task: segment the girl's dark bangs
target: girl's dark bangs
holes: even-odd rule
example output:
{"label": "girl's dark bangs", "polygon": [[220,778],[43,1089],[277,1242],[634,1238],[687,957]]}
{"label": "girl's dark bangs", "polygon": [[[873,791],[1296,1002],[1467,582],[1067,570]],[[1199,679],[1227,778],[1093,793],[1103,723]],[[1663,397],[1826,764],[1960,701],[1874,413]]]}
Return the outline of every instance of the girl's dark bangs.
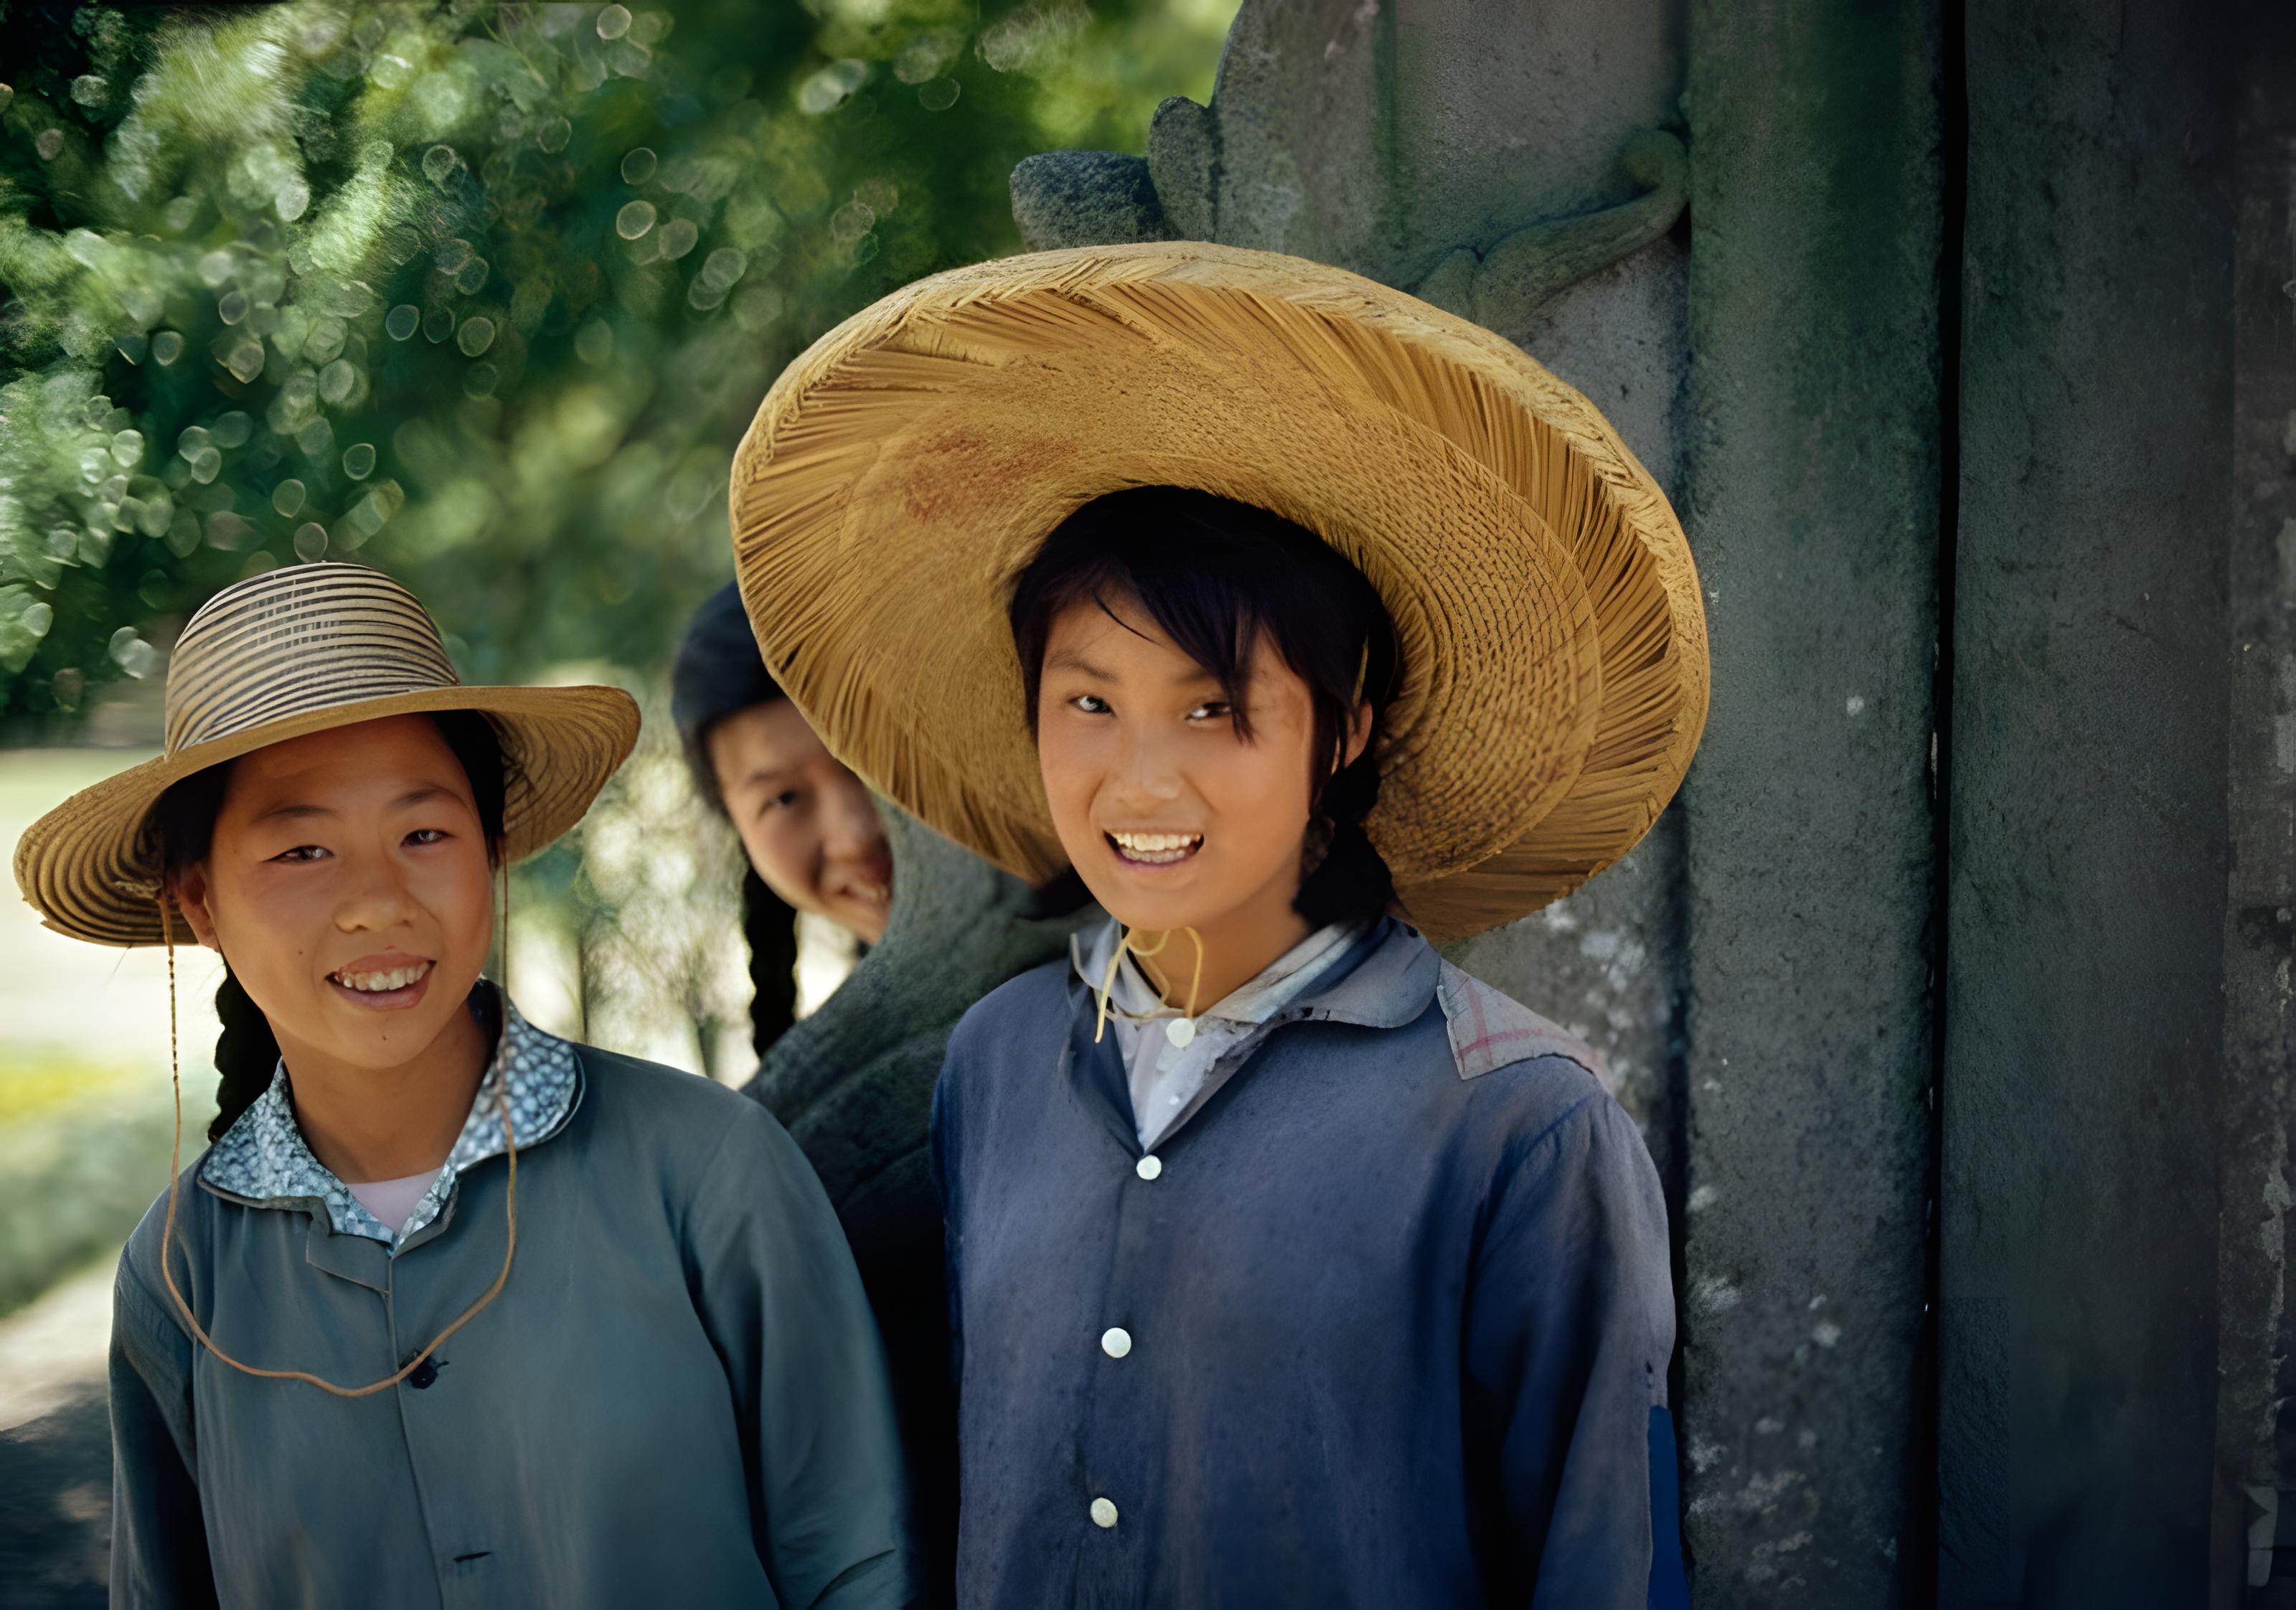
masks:
{"label": "girl's dark bangs", "polygon": [[[1220,683],[1240,735],[1250,737],[1250,726],[1242,694],[1246,669],[1263,613],[1255,592],[1208,567],[1143,565],[1136,554],[1125,553],[1111,566],[1101,587],[1113,587],[1139,606],[1178,649]],[[1114,615],[1104,592],[1097,587],[1092,596],[1101,608]]]}

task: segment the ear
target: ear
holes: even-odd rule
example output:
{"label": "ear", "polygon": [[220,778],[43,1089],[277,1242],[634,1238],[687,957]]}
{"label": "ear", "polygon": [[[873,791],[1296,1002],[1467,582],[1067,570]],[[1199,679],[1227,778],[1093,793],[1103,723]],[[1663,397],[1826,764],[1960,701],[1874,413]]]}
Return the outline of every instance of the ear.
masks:
{"label": "ear", "polygon": [[1342,766],[1351,764],[1361,756],[1370,738],[1374,722],[1374,710],[1370,702],[1366,700],[1359,702],[1350,721],[1345,742]]}
{"label": "ear", "polygon": [[201,946],[220,953],[220,947],[209,902],[210,886],[205,864],[202,860],[169,874],[170,891],[173,899]]}

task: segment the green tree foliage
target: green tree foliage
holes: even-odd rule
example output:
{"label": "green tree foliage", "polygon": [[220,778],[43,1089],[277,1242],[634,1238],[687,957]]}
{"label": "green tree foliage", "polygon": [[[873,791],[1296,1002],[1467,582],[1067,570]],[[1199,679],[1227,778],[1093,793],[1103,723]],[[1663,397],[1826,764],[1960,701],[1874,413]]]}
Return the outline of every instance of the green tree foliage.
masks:
{"label": "green tree foliage", "polygon": [[152,674],[190,609],[234,577],[303,558],[357,556],[403,576],[435,610],[471,678],[525,678],[572,661],[657,666],[687,609],[728,572],[725,499],[731,449],[774,374],[839,318],[919,274],[1017,250],[1004,186],[1012,164],[1034,151],[1078,144],[1136,149],[1163,94],[1205,94],[1231,0],[1032,0],[1016,6],[937,0],[699,0],[662,8],[308,0],[259,9],[29,7],[0,4],[0,717],[20,731],[66,723],[101,679]]}

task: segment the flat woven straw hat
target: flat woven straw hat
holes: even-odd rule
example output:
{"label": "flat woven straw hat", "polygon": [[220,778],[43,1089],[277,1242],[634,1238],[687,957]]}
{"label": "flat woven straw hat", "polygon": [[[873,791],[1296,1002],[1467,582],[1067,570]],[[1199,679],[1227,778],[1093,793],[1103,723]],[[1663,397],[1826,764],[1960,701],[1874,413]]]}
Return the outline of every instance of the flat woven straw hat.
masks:
{"label": "flat woven straw hat", "polygon": [[738,579],[770,668],[840,757],[902,807],[1017,875],[1040,881],[1064,867],[1041,785],[1004,607],[1012,581],[1062,518],[1090,498],[1135,485],[1178,484],[1257,505],[1316,530],[1365,573],[1394,618],[1404,663],[1380,750],[1382,786],[1366,830],[1392,870],[1406,916],[1437,940],[1471,934],[1538,908],[1613,862],[1640,839],[1675,792],[1700,738],[1708,702],[1708,650],[1694,564],[1677,519],[1652,480],[1587,399],[1497,335],[1372,281],[1297,258],[1170,242],[1034,254],[942,274],[890,295],[826,335],[785,371],[767,395],[736,456],[730,500]]}
{"label": "flat woven straw hat", "polygon": [[[506,764],[504,858],[512,861],[543,847],[574,825],[634,745],[640,720],[634,700],[619,689],[601,686],[508,687],[461,686],[430,615],[402,585],[367,566],[332,563],[277,568],[217,593],[190,620],[171,653],[167,685],[164,753],[74,795],[29,829],[15,850],[14,871],[20,891],[53,930],[94,942],[125,946],[160,943],[159,842],[146,818],[162,793],[186,776],[274,743],[356,723],[404,714],[465,710],[485,713],[502,737]],[[189,943],[193,935],[178,916],[174,937]]]}

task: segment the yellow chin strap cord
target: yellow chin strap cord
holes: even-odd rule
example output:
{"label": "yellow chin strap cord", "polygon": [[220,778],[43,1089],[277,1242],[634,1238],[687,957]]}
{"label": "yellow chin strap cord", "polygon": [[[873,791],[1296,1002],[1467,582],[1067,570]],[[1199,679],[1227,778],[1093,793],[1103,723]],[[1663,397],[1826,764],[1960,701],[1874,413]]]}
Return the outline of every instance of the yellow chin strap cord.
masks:
{"label": "yellow chin strap cord", "polygon": [[[1152,949],[1134,945],[1134,929],[1120,929],[1119,939],[1096,993],[1097,1006],[1094,1044],[1099,1044],[1111,1010],[1140,1022],[1148,1020],[1111,1006],[1111,996],[1121,963],[1128,953],[1144,962],[1160,954],[1168,944],[1174,931],[1164,931]],[[1185,1016],[1192,1021],[1196,1015],[1205,951],[1199,932],[1190,925],[1180,929],[1189,936],[1194,947],[1194,968]]]}
{"label": "yellow chin strap cord", "polygon": [[[502,1269],[488,1289],[397,1371],[361,1387],[347,1388],[305,1371],[263,1368],[243,1363],[220,1349],[201,1325],[174,1278],[171,1260],[179,1187],[182,1111],[176,1003],[176,975],[170,900],[164,887],[157,899],[168,971],[171,1079],[174,1089],[175,1114],[167,1211],[162,1232],[161,1263],[165,1286],[195,1339],[215,1357],[235,1370],[255,1377],[305,1382],[339,1398],[361,1399],[398,1385],[498,1295],[505,1285],[514,1254],[517,1229],[515,1197],[517,1152],[507,1102],[507,1078],[497,1082],[496,1103],[507,1158],[506,1203],[507,1242]],[[504,888],[505,930],[504,954],[507,957],[507,874]]]}

